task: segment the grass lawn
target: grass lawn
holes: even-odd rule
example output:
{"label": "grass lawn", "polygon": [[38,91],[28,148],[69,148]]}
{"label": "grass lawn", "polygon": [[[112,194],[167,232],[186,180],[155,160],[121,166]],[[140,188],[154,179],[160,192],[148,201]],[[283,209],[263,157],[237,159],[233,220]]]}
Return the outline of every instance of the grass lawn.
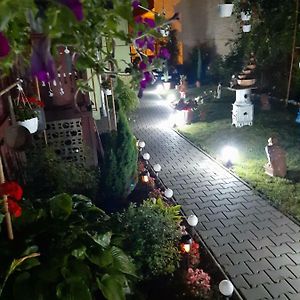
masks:
{"label": "grass lawn", "polygon": [[[232,104],[235,100],[235,93],[227,90],[223,89],[222,94],[222,99],[218,100],[208,96],[205,103],[200,105],[200,111],[206,111],[206,120],[197,122],[177,129],[190,140],[217,159],[220,155],[221,149],[226,145],[231,145],[237,148],[239,152],[239,160],[233,167],[233,171],[257,190],[263,193],[284,211],[292,215],[300,221],[300,125],[295,124],[296,111],[295,107],[289,108],[285,108],[283,104],[274,100],[271,103],[272,109],[269,111],[261,111],[259,99],[252,101],[254,104],[254,119],[253,126],[247,126],[240,128],[236,128],[231,125],[231,114]],[[288,173],[286,178],[271,177],[265,174],[263,166],[268,161],[264,149],[271,134],[277,134],[281,145],[285,150],[287,154]],[[208,87],[197,88],[189,91],[190,96],[195,96],[204,95],[204,91],[208,91],[212,89]]]}

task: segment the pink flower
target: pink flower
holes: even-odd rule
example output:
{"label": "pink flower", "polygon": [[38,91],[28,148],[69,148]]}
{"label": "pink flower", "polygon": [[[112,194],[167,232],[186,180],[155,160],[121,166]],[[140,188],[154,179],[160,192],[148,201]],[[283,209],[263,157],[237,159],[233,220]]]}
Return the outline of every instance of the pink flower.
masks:
{"label": "pink flower", "polygon": [[0,34],[0,58],[3,57],[7,56],[10,51],[10,48],[8,40],[1,31]]}

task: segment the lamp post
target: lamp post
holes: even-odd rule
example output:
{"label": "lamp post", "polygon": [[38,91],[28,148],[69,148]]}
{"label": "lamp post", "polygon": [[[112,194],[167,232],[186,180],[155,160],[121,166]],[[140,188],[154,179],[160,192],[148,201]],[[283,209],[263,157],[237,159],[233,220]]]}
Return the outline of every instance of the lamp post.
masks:
{"label": "lamp post", "polygon": [[226,280],[222,280],[219,284],[219,290],[220,292],[225,298],[227,300],[232,296],[234,289],[234,287],[231,281],[224,279]]}
{"label": "lamp post", "polygon": [[157,178],[158,178],[158,174],[161,170],[161,168],[160,164],[155,164],[154,166],[153,164],[153,169],[155,172]]}

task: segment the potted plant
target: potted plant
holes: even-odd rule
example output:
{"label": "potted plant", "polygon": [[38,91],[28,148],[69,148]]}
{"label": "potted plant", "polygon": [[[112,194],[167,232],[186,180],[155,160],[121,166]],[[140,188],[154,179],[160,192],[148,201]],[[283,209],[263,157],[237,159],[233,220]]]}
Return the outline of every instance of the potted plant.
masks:
{"label": "potted plant", "polygon": [[234,4],[230,1],[225,0],[225,3],[223,4],[219,4],[218,8],[219,10],[219,16],[223,18],[226,17],[230,17],[232,15]]}
{"label": "potted plant", "polygon": [[41,101],[33,97],[28,98],[24,96],[23,97],[19,97],[16,102],[15,100],[14,106],[14,110],[16,118],[17,123],[22,126],[28,129],[31,134],[36,132],[38,129],[38,114],[39,116],[38,110],[44,107],[44,103]]}

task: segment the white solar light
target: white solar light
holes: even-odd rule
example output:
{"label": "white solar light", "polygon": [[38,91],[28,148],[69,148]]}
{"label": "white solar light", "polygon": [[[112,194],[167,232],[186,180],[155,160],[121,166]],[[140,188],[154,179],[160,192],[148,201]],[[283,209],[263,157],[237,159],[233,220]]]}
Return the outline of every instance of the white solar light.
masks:
{"label": "white solar light", "polygon": [[238,157],[238,151],[235,147],[229,146],[225,146],[222,150],[222,154],[221,152],[222,157],[222,161],[226,164],[232,163],[231,164],[236,162]]}
{"label": "white solar light", "polygon": [[138,147],[143,148],[145,147],[145,142],[143,141],[139,141],[138,143]]}
{"label": "white solar light", "polygon": [[234,287],[232,283],[228,280],[222,280],[219,285],[219,289],[220,293],[226,297],[231,297],[233,293],[234,289]]}
{"label": "white solar light", "polygon": [[143,159],[147,161],[150,159],[150,154],[148,153],[144,153],[143,155]]}
{"label": "white solar light", "polygon": [[167,188],[164,193],[165,197],[170,198],[172,198],[173,194],[173,190],[172,190],[168,188]]}
{"label": "white solar light", "polygon": [[161,171],[161,167],[160,164],[156,164],[154,165],[153,166],[153,170],[157,173]]}
{"label": "white solar light", "polygon": [[197,225],[198,224],[198,220],[197,216],[193,215],[190,215],[187,219],[187,223],[191,226],[193,227]]}

